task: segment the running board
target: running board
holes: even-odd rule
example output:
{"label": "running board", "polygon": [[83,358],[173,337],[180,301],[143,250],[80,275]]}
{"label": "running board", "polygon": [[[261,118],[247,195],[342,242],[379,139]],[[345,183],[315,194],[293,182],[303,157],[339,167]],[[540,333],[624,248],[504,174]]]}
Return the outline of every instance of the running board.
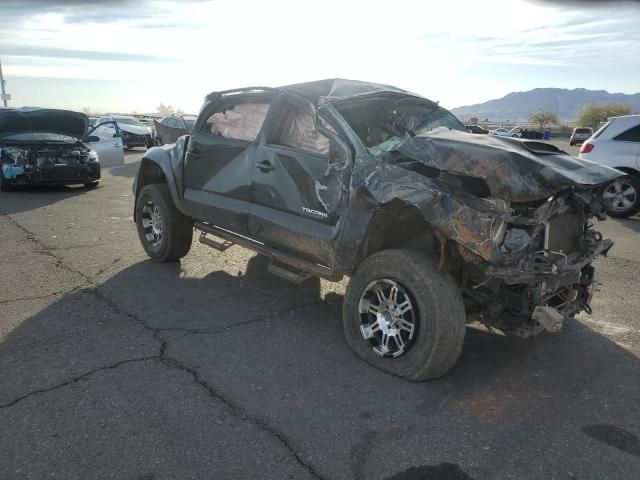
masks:
{"label": "running board", "polygon": [[230,247],[234,245],[234,243],[228,240],[224,240],[220,242],[214,239],[206,237],[207,233],[203,231],[200,232],[199,242],[215,249],[221,252],[223,252]]}
{"label": "running board", "polygon": [[[203,233],[212,235],[226,241],[222,243],[205,237],[205,244],[212,246],[209,242],[219,246],[223,246],[228,242],[230,245],[235,244],[267,256],[270,258],[268,270],[272,273],[295,283],[299,283],[314,275],[316,275],[331,281],[338,281],[342,279],[343,275],[335,273],[329,268],[281,251],[276,248],[253,239],[213,225],[201,222],[195,222],[194,228],[201,231],[201,238]],[[213,248],[219,249],[215,245]]]}
{"label": "running board", "polygon": [[269,257],[268,271],[274,275],[278,276],[295,284],[300,284],[313,276],[312,272],[298,270],[288,265],[283,263],[273,256]]}

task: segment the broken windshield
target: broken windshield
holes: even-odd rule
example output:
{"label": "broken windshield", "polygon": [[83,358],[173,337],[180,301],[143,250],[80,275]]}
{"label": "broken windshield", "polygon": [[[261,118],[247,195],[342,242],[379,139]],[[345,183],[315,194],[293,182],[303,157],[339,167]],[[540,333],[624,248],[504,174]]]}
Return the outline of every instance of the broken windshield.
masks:
{"label": "broken windshield", "polygon": [[398,143],[407,138],[427,133],[437,128],[442,127],[466,132],[464,125],[449,111],[430,101],[418,98],[398,98],[379,97],[340,102],[335,105],[337,109],[373,155],[388,150]]}

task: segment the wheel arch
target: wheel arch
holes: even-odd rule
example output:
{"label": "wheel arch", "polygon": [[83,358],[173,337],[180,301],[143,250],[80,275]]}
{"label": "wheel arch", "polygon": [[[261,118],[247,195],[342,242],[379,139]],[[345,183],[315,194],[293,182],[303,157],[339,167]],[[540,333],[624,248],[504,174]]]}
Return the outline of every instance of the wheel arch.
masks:
{"label": "wheel arch", "polygon": [[[177,174],[175,164],[172,158],[174,154],[171,150],[159,147],[155,147],[147,150],[142,160],[134,182],[134,193],[136,202],[139,193],[145,185],[156,183],[166,183],[175,206],[180,211],[184,213],[182,198],[182,188],[180,187],[182,177],[181,170]],[[135,209],[134,207],[134,222],[135,220]]]}
{"label": "wheel arch", "polygon": [[353,270],[368,257],[379,251],[390,249],[408,249],[422,252],[432,257],[436,264],[440,263],[441,242],[446,241],[424,217],[417,207],[398,201],[393,201],[377,211],[372,217],[366,229],[363,239],[358,248],[354,263]]}
{"label": "wheel arch", "polygon": [[616,169],[621,171],[627,174],[635,177],[640,180],[640,172],[636,169],[629,167],[615,167]]}

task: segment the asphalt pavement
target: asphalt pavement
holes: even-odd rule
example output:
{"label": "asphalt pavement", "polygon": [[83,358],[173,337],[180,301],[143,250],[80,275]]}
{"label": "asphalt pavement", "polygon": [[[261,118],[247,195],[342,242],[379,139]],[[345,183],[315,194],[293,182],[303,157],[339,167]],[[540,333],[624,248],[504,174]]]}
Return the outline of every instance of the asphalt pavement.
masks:
{"label": "asphalt pavement", "polygon": [[463,354],[455,370],[439,381],[417,384],[390,376],[359,360],[347,347],[341,330],[341,304],[346,284],[312,280],[296,286],[268,274],[264,259],[235,245],[222,254],[194,241],[191,252],[180,263],[156,264],[146,258],[132,222],[132,182],[142,150],[128,153],[126,166],[105,169],[99,188],[34,188],[0,195],[0,479],[311,479],[636,479],[640,477],[640,354],[638,218],[606,221],[597,226],[617,242],[608,258],[598,259],[599,286],[592,315],[583,314],[557,334],[546,334],[532,341],[516,341],[476,328],[468,328]]}

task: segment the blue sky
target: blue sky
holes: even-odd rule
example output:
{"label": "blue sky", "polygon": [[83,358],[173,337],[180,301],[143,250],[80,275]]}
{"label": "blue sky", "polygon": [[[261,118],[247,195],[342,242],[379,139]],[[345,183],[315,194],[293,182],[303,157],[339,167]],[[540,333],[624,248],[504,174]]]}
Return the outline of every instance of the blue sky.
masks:
{"label": "blue sky", "polygon": [[0,57],[13,106],[43,106],[75,109],[90,108],[94,111],[153,112],[159,103],[171,104],[189,112],[197,112],[205,95],[211,91],[242,86],[272,86],[330,77],[352,78],[391,84],[419,93],[450,108],[501,97],[508,93],[542,87],[605,89],[611,92],[637,93],[640,87],[640,2],[552,1],[541,0],[414,2],[398,0],[394,2],[327,0],[309,3],[291,0],[257,1],[147,1],[1,0],[3,26],[0,32]]}

